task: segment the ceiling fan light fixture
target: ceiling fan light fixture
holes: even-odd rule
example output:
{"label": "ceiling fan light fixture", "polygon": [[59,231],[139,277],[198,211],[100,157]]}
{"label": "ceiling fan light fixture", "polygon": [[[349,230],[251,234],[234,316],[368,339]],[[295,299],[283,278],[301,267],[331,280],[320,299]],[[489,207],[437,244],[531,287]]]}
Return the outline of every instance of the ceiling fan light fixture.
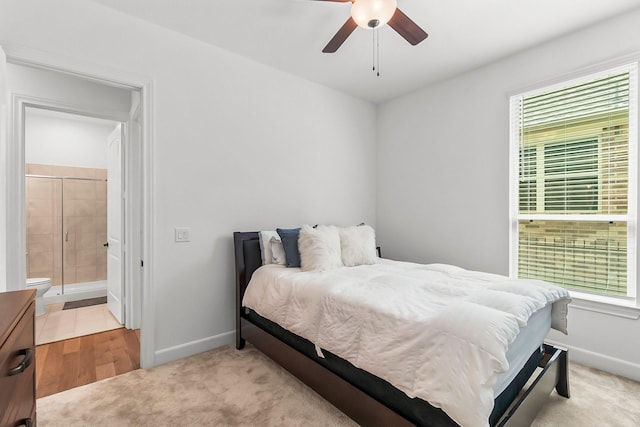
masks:
{"label": "ceiling fan light fixture", "polygon": [[381,27],[384,25],[391,19],[395,12],[397,7],[397,0],[355,0],[352,5],[351,12],[351,16],[358,26],[362,28],[369,29]]}

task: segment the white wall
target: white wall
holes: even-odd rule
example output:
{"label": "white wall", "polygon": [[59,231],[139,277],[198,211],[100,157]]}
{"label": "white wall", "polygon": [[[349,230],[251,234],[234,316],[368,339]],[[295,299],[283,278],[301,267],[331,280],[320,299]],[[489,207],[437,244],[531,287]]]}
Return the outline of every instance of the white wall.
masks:
{"label": "white wall", "polygon": [[[234,287],[232,231],[254,230],[311,223],[355,224],[364,221],[375,225],[376,170],[375,109],[372,105],[202,43],[88,2],[73,0],[55,2],[1,1],[0,44],[17,44],[150,77],[154,84],[153,126],[154,218],[153,264],[144,266],[153,269],[153,305],[156,314],[155,333],[156,361],[162,362],[232,341],[234,328]],[[191,227],[191,243],[174,243],[174,228],[178,226]]]}
{"label": "white wall", "polygon": [[43,164],[107,169],[107,139],[109,135],[115,128],[117,123],[112,121],[90,119],[63,113],[54,113],[32,108],[27,108],[25,114],[25,163]]}
{"label": "white wall", "polygon": [[[8,82],[12,93],[24,96],[53,100],[79,109],[111,112],[115,115],[128,114],[131,104],[131,90],[110,86],[58,72],[54,72],[22,65],[8,63],[6,68]],[[1,19],[9,19],[11,12],[5,13],[3,7],[3,13]]]}
{"label": "white wall", "polygon": [[[442,262],[456,264],[466,268],[508,274],[509,258],[509,112],[508,97],[510,93],[584,69],[598,63],[640,51],[640,10],[619,17],[432,86],[380,106],[378,112],[378,237],[386,257],[424,262]],[[640,379],[640,321],[572,308],[569,317],[569,337],[554,333],[550,337],[571,347],[573,359]]]}
{"label": "white wall", "polygon": [[[0,46],[0,168],[6,171],[6,156],[4,148],[6,144],[8,128],[8,110],[7,106],[8,102],[8,91],[5,74],[6,64],[6,55]],[[7,258],[6,237],[6,211],[5,207],[6,197],[6,180],[3,179],[0,183],[0,292],[5,292],[7,289],[6,279],[7,275],[6,269],[7,265],[6,256]]]}

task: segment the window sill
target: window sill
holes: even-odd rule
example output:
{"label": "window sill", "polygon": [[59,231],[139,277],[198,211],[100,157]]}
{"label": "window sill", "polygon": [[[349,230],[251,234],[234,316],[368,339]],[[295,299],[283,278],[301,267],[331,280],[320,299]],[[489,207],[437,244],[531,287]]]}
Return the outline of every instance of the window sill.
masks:
{"label": "window sill", "polygon": [[640,307],[637,306],[635,299],[628,300],[583,293],[574,291],[570,291],[572,301],[569,307],[589,311],[635,320],[640,319]]}

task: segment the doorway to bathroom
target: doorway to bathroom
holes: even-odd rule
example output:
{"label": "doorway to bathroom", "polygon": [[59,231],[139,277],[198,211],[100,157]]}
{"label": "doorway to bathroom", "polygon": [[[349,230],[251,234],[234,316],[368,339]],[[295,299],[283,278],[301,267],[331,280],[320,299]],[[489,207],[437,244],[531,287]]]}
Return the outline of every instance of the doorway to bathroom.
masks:
{"label": "doorway to bathroom", "polygon": [[51,287],[45,291],[39,303],[43,306],[36,320],[36,343],[41,344],[123,327],[121,248],[122,211],[121,144],[125,123],[42,108],[26,107],[24,114],[25,167],[26,265],[27,283],[50,283]]}
{"label": "doorway to bathroom", "polygon": [[[9,207],[7,245],[16,248],[8,254],[7,282],[36,289],[36,337],[36,344],[68,338],[124,325],[129,329],[141,329],[141,240],[142,212],[140,200],[142,178],[140,165],[142,149],[142,97],[139,89],[120,86],[51,69],[7,62],[6,69],[10,91],[13,130],[7,164],[12,167],[7,180]],[[107,304],[63,310],[65,302],[107,296]],[[58,310],[51,317],[38,308],[47,306]]]}
{"label": "doorway to bathroom", "polygon": [[143,368],[155,365],[154,310],[152,287],[153,271],[146,267],[153,264],[152,119],[153,84],[149,78],[113,68],[101,66],[78,59],[2,45],[0,49],[0,81],[7,83],[4,88],[0,84],[0,93],[5,94],[6,103],[0,102],[0,129],[7,123],[6,139],[0,138],[3,154],[5,184],[0,192],[0,232],[4,237],[5,244],[0,250],[0,269],[6,277],[1,290],[17,290],[26,288],[26,187],[24,117],[27,108],[39,108],[126,123],[122,143],[122,222],[123,226],[121,263],[124,315],[126,329],[140,330],[140,363]]}

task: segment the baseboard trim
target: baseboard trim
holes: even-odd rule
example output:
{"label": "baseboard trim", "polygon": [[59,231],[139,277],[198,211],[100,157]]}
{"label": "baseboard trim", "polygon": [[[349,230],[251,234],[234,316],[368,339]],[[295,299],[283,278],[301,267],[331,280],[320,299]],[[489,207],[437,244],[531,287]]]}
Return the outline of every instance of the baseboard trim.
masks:
{"label": "baseboard trim", "polygon": [[549,340],[545,341],[551,344],[569,349],[569,360],[590,367],[594,368],[637,381],[640,381],[640,364],[636,364],[631,362],[581,348],[568,345],[557,341]]}
{"label": "baseboard trim", "polygon": [[159,365],[183,358],[219,347],[226,345],[234,345],[235,341],[235,331],[230,331],[214,336],[159,350],[155,352],[155,365]]}

